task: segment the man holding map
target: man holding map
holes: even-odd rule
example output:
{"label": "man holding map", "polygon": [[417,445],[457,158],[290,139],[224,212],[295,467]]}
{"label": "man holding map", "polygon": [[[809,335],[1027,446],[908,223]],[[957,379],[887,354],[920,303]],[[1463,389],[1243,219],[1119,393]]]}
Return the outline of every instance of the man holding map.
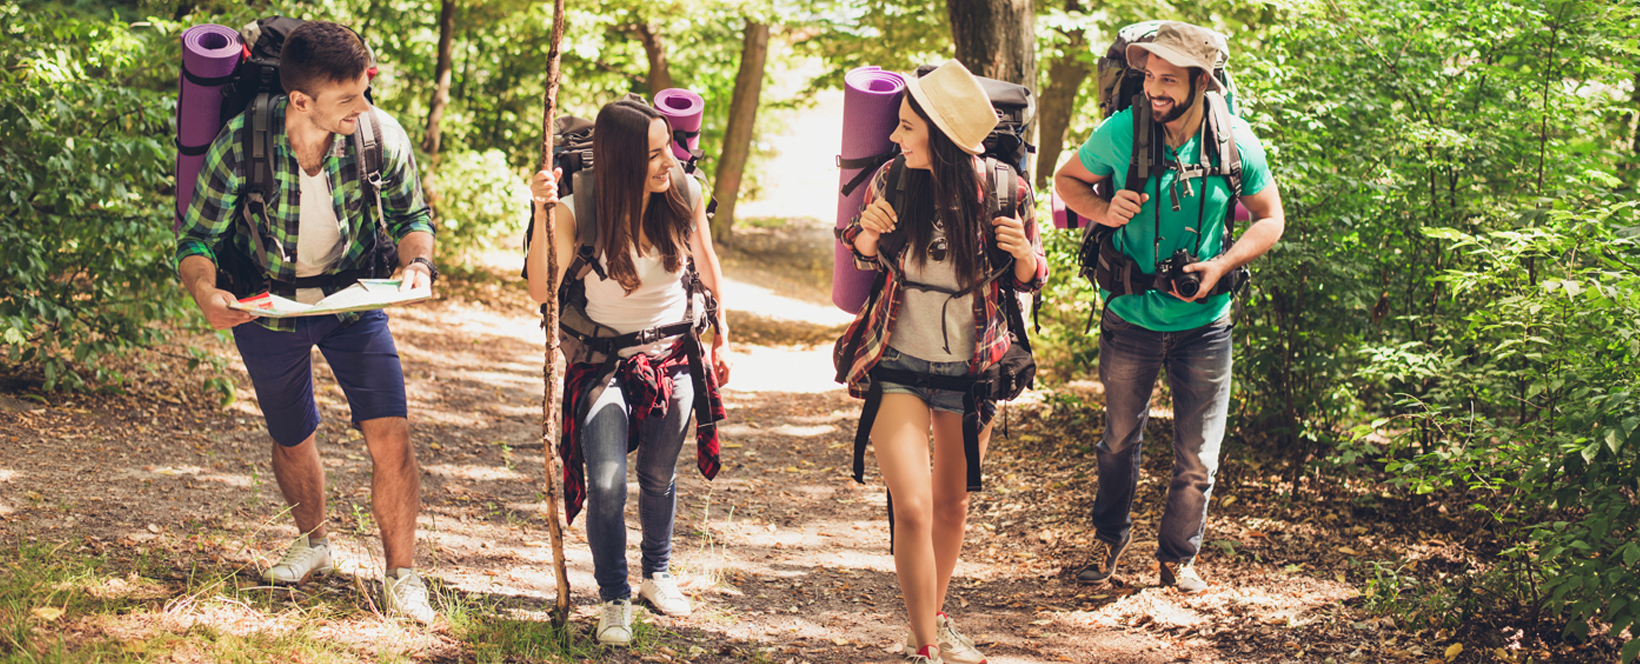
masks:
{"label": "man holding map", "polygon": [[[409,139],[395,120],[372,108],[365,95],[374,71],[367,48],[354,32],[332,22],[312,21],[289,33],[280,56],[280,81],[286,94],[272,95],[229,122],[210,147],[178,235],[176,257],[182,281],[214,329],[232,329],[272,438],[272,468],[299,532],[281,561],[264,573],[272,583],[298,583],[333,566],[325,518],[325,478],[314,437],[320,419],[313,393],[311,349],[319,347],[347,398],[353,423],[362,431],[373,463],[372,510],[380,529],[386,568],[381,608],[426,623],[434,618],[425,586],[414,570],[415,532],[420,496],[419,472],[410,441],[403,373],[382,305],[416,298],[438,275],[431,261],[434,239],[430,210],[424,201]],[[369,280],[338,298],[348,299],[352,313],[291,317],[260,317],[239,308],[238,299],[262,291],[310,306],[369,277],[389,276],[395,266],[401,269],[398,285]],[[375,299],[375,309],[357,311],[371,289],[393,291]]]}

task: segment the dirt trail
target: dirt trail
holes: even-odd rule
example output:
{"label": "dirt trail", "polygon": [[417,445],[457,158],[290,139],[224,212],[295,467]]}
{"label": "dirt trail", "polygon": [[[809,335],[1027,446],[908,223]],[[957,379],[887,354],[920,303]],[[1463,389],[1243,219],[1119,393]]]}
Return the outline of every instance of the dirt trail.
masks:
{"label": "dirt trail", "polygon": [[[725,393],[730,419],[722,430],[725,464],[717,481],[705,483],[684,454],[674,566],[698,609],[687,619],[644,614],[681,661],[740,661],[760,649],[774,662],[890,662],[904,632],[879,483],[857,485],[848,475],[850,443],[860,406],[830,381],[830,342],[849,318],[824,302],[824,284],[791,257],[825,230],[799,226],[747,235],[728,261],[736,336],[761,343],[733,343],[736,371]],[[974,495],[969,541],[948,609],[998,664],[1064,661],[1160,662],[1306,659],[1314,644],[1245,642],[1242,637],[1283,632],[1313,621],[1354,591],[1339,581],[1205,561],[1216,588],[1194,599],[1154,586],[1152,507],[1140,507],[1140,540],[1127,556],[1126,582],[1104,590],[1078,587],[1071,578],[1091,542],[1078,517],[1092,498],[1091,457],[1057,463],[1042,440],[1089,436],[1014,407],[1012,438],[1000,440],[988,465],[988,491]],[[142,371],[135,398],[68,398],[44,408],[0,416],[0,520],[15,542],[75,542],[117,561],[145,555],[168,557],[182,570],[201,559],[245,568],[240,577],[250,584],[294,534],[267,468],[268,440],[240,368],[240,400],[221,411],[202,404],[195,378],[173,365]],[[500,273],[448,289],[438,301],[391,312],[405,369],[418,456],[424,471],[419,562],[451,596],[478,597],[516,615],[543,617],[554,596],[540,497],[541,331],[523,294]],[[382,562],[369,515],[367,450],[346,423],[346,403],[321,361],[317,394],[325,420],[319,439],[329,475],[330,519],[344,574],[377,580]],[[591,625],[596,597],[582,521],[569,530],[568,558],[579,625]],[[462,659],[462,645],[438,629],[394,645],[413,658]],[[363,621],[336,637],[373,649]],[[1156,471],[1140,490],[1155,506]],[[208,337],[216,352],[232,357],[231,347]],[[604,661],[627,661],[634,656],[611,652]]]}

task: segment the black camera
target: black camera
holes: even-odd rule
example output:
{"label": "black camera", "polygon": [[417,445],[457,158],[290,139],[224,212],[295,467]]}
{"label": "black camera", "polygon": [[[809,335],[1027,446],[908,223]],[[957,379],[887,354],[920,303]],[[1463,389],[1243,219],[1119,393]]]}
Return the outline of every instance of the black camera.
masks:
{"label": "black camera", "polygon": [[1180,295],[1187,298],[1194,297],[1200,289],[1201,280],[1200,273],[1184,271],[1184,267],[1199,262],[1187,250],[1182,248],[1177,250],[1167,259],[1158,263],[1154,274],[1155,286],[1159,289],[1166,289],[1169,284]]}

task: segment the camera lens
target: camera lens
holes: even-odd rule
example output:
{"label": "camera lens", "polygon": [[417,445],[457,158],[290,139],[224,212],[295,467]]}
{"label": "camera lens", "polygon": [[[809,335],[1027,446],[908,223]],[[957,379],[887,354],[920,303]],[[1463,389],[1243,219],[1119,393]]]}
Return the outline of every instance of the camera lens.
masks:
{"label": "camera lens", "polygon": [[1181,295],[1187,297],[1194,297],[1200,289],[1201,280],[1197,273],[1189,272],[1185,272],[1178,275],[1174,278],[1174,282],[1175,290]]}

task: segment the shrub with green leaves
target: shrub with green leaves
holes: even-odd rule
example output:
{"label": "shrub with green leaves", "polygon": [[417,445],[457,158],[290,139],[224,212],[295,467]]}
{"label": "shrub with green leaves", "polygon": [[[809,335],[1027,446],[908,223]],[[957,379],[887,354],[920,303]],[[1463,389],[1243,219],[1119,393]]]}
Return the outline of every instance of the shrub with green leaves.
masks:
{"label": "shrub with green leaves", "polygon": [[177,291],[171,267],[173,153],[169,124],[175,100],[162,91],[139,83],[162,78],[166,46],[174,42],[173,26],[131,26],[115,21],[83,19],[51,11],[23,11],[15,2],[0,4],[0,221],[0,365],[42,370],[46,389],[78,388],[116,378],[99,365],[99,358],[153,343],[164,334],[153,323],[178,316],[193,305]]}
{"label": "shrub with green leaves", "polygon": [[499,149],[444,153],[432,177],[431,189],[437,200],[440,254],[463,259],[471,251],[494,246],[499,238],[510,236],[521,237],[529,212],[529,190],[519,174],[509,167],[506,154]]}

